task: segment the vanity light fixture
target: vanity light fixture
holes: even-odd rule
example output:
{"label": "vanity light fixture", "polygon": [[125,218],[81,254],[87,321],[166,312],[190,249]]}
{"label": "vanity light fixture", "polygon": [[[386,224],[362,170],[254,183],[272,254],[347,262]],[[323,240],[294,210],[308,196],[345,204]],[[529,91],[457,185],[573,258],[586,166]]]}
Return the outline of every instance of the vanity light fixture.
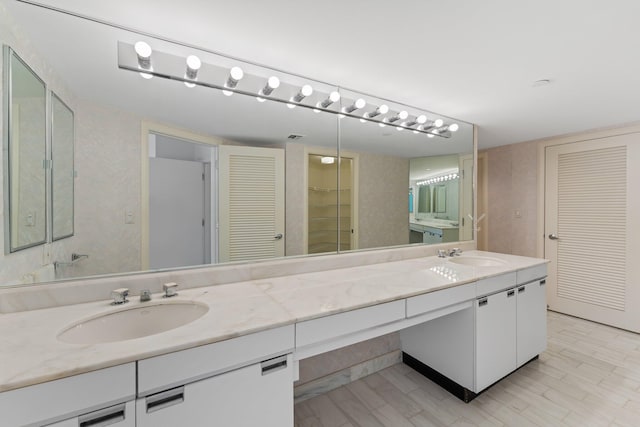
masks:
{"label": "vanity light fixture", "polygon": [[[186,58],[186,64],[187,66],[185,75],[185,79],[193,80],[193,81],[197,80],[197,76],[198,72],[202,65],[201,61],[196,55],[191,55]],[[195,83],[184,82],[187,87],[191,88],[195,87]]]}
{"label": "vanity light fixture", "polygon": [[291,98],[289,103],[287,103],[287,107],[293,109],[296,105],[293,103],[300,103],[304,98],[309,96],[313,93],[313,89],[310,85],[306,84],[305,84],[296,95]]}
{"label": "vanity light fixture", "polygon": [[267,83],[264,88],[259,91],[259,96],[255,98],[260,102],[264,102],[266,100],[260,96],[267,96],[271,95],[272,92],[280,86],[280,82],[279,78],[275,76],[272,76],[268,78]]}
{"label": "vanity light fixture", "polygon": [[449,173],[451,174],[447,174],[435,177],[415,183],[419,186],[429,185],[441,182],[444,182],[460,178],[458,173]]}
{"label": "vanity light fixture", "polygon": [[[435,137],[450,138],[459,127],[456,123],[445,125],[442,119],[428,120],[424,114],[418,115],[410,121],[408,111],[390,112],[388,105],[371,106],[368,112],[364,110],[368,102],[361,98],[343,101],[345,106],[339,105],[342,96],[337,90],[320,93],[314,101],[306,103],[302,101],[316,92],[309,84],[304,84],[293,90],[294,97],[274,96],[273,92],[283,84],[278,77],[272,76],[268,78],[266,84],[253,88],[249,87],[251,82],[247,83],[247,88],[238,88],[238,82],[245,77],[243,71],[238,65],[228,69],[212,64],[207,65],[194,55],[186,57],[186,71],[184,71],[185,57],[166,52],[154,52],[146,42],[140,41],[134,44],[118,41],[118,68],[138,73],[145,78],[158,77],[182,82],[189,87],[197,85],[222,91],[227,97],[236,92],[242,95],[255,97],[260,102],[267,100],[284,104],[291,108],[298,106],[318,112],[322,111],[337,115],[341,118],[349,116],[364,123],[369,122],[377,123],[380,127],[391,126],[400,131],[406,129],[418,134],[423,133],[429,138]],[[205,65],[209,69],[228,74],[226,81],[222,82],[208,78],[208,74],[198,71]],[[291,90],[292,84],[286,83],[287,89]],[[260,76],[251,76],[254,81]],[[335,104],[334,109],[327,108]]]}
{"label": "vanity light fixture", "polygon": [[364,113],[364,117],[369,118],[374,118],[380,115],[388,114],[389,108],[386,104],[382,104],[373,111],[368,113]]}
{"label": "vanity light fixture", "polygon": [[[239,81],[243,78],[244,74],[243,70],[239,66],[235,66],[230,70],[230,74],[224,86],[225,87],[230,89],[234,89],[237,85]],[[230,97],[233,93],[233,91],[223,90],[223,94]]]}
{"label": "vanity light fixture", "polygon": [[347,107],[343,107],[342,112],[345,113],[349,114],[359,109],[365,108],[366,102],[364,99],[360,98],[355,101],[351,105]]}

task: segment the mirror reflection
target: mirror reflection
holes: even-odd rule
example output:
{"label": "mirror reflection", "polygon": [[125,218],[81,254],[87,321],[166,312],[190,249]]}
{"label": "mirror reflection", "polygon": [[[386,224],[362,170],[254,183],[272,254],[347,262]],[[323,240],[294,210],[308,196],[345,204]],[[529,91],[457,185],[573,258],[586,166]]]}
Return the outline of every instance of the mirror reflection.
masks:
{"label": "mirror reflection", "polygon": [[46,240],[46,177],[44,164],[46,157],[46,92],[44,82],[33,72],[12,49],[4,48],[4,60],[8,63],[5,87],[7,91],[4,104],[6,108],[5,115],[5,156],[5,182],[7,182],[5,199],[8,216],[3,223],[8,231],[5,235],[7,252],[12,252],[39,244]]}
{"label": "mirror reflection", "polygon": [[[455,121],[460,127],[447,138],[398,130],[390,125],[383,128],[374,122],[361,123],[359,117],[388,103],[389,110],[381,119],[408,110],[413,120],[425,112],[397,104],[191,48],[13,1],[7,7],[49,71],[44,78],[75,112],[75,236],[52,244],[52,261],[69,261],[74,252],[90,256],[55,270],[57,279],[182,266],[345,251],[408,244],[413,225],[428,221],[458,222],[461,215],[450,212],[422,217],[413,205],[409,208],[408,186],[418,196],[416,180],[424,178],[412,173],[412,158],[454,156],[458,159],[473,152],[472,125]],[[200,62],[195,78],[189,80],[185,58],[196,54]],[[149,69],[134,46],[142,40],[152,49]],[[336,113],[365,97],[368,108],[358,108],[341,119]],[[28,272],[23,261],[10,278],[19,281]],[[4,41],[29,52],[30,47],[16,38]],[[69,29],[52,38],[51,26]],[[17,256],[36,258],[28,250]],[[230,70],[240,66],[243,76]],[[165,65],[167,78],[158,75]],[[429,120],[442,117],[429,114]]]}
{"label": "mirror reflection", "polygon": [[52,237],[54,241],[73,235],[74,217],[73,219],[74,201],[73,195],[74,183],[74,122],[73,113],[57,95],[52,94],[51,101],[51,148],[52,170]]}

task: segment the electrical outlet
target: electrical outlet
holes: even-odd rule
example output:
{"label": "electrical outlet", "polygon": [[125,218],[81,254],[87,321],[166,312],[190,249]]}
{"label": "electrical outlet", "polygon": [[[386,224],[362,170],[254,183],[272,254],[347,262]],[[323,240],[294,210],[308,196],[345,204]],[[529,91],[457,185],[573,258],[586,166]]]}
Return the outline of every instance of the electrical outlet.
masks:
{"label": "electrical outlet", "polygon": [[125,213],[125,224],[134,224],[135,222],[134,214],[132,211],[128,210],[126,210]]}

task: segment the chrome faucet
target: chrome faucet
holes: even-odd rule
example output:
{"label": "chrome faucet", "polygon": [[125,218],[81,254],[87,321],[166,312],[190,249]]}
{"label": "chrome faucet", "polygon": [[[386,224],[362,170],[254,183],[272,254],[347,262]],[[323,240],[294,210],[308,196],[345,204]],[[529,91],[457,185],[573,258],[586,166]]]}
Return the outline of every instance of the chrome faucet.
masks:
{"label": "chrome faucet", "polygon": [[459,256],[461,255],[462,251],[460,248],[453,248],[449,251],[449,255],[450,257]]}
{"label": "chrome faucet", "polygon": [[110,304],[113,305],[118,305],[123,304],[128,302],[127,298],[129,293],[129,289],[127,288],[118,288],[120,289],[116,289],[111,292],[111,297],[114,301]]}
{"label": "chrome faucet", "polygon": [[172,283],[167,283],[163,284],[163,289],[165,293],[164,298],[168,298],[173,297],[178,295],[177,290],[178,285],[174,282],[170,282]]}
{"label": "chrome faucet", "polygon": [[152,299],[152,295],[150,290],[149,289],[145,289],[141,291],[140,296],[140,302],[147,302],[151,300]]}

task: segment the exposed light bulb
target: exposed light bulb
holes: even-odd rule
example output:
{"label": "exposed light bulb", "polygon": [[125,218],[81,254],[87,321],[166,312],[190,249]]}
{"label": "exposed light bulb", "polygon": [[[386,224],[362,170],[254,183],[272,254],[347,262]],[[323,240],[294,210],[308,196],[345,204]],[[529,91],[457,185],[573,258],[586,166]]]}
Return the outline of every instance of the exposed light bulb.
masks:
{"label": "exposed light bulb", "polygon": [[417,123],[422,125],[422,124],[426,123],[427,119],[428,118],[424,115],[419,115],[416,119],[416,121]]}
{"label": "exposed light bulb", "polygon": [[455,123],[454,123],[449,126],[449,130],[452,132],[455,132],[459,130],[459,125]]}
{"label": "exposed light bulb", "polygon": [[442,119],[436,119],[434,123],[435,128],[436,127],[440,127],[443,126],[444,122]]}
{"label": "exposed light bulb", "polygon": [[[235,66],[231,68],[229,76],[225,84],[225,87],[232,89],[236,87],[239,81],[243,78],[244,74],[243,70],[239,66]],[[228,96],[225,92],[234,93],[231,91],[224,91],[223,89],[223,93]]]}
{"label": "exposed light bulb", "polygon": [[153,78],[153,74],[148,73],[140,72],[139,75],[145,79],[151,79]]}
{"label": "exposed light bulb", "polygon": [[378,116],[382,114],[386,114],[389,110],[389,109],[388,105],[383,104],[378,107],[373,112],[367,113],[364,115],[369,118],[373,118]]}
{"label": "exposed light bulb", "polygon": [[200,59],[196,56],[195,55],[191,55],[186,58],[187,70],[187,77],[190,79],[196,79],[197,77],[198,70],[200,69],[202,64]]}
{"label": "exposed light bulb", "polygon": [[334,91],[330,93],[328,98],[323,101],[318,103],[316,107],[323,108],[327,108],[332,104],[340,100],[340,93],[336,91]]}
{"label": "exposed light bulb", "polygon": [[152,50],[150,45],[143,41],[139,41],[134,44],[134,49],[137,55],[139,67],[143,69],[147,69],[147,70],[151,68],[151,58]]}
{"label": "exposed light bulb", "polygon": [[290,99],[290,101],[298,103],[302,101],[304,98],[309,96],[313,93],[313,89],[310,85],[306,84],[305,84],[295,96]]}
{"label": "exposed light bulb", "polygon": [[403,110],[398,115],[398,117],[402,120],[406,120],[408,117],[408,112]]}
{"label": "exposed light bulb", "polygon": [[366,101],[364,99],[360,98],[354,102],[354,103],[347,107],[345,107],[341,110],[345,113],[351,113],[356,110],[361,109],[366,105]]}

